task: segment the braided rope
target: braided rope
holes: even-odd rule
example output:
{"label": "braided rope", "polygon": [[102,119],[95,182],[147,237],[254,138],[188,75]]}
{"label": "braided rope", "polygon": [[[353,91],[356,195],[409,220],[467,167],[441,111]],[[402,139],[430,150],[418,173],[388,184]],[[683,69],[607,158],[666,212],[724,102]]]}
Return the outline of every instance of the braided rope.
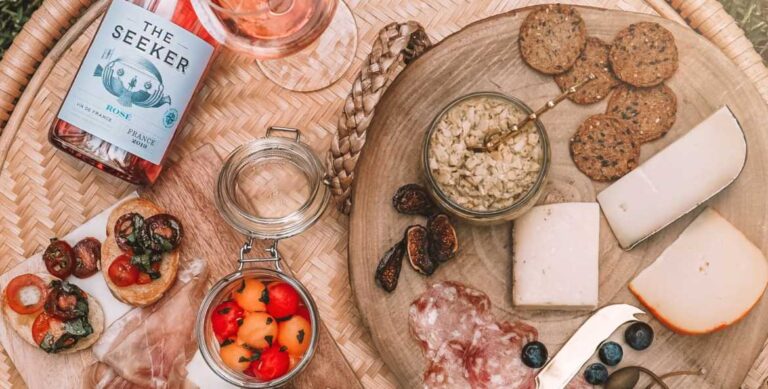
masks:
{"label": "braided rope", "polygon": [[350,92],[346,99],[338,122],[337,135],[333,139],[328,155],[327,174],[331,184],[331,189],[340,211],[348,215],[351,208],[351,188],[354,178],[355,167],[366,140],[366,133],[373,117],[376,106],[386,90],[400,73],[405,69],[406,65],[424,52],[431,44],[423,27],[414,21],[403,23],[391,23],[380,30],[371,52],[362,65],[361,69],[354,81]]}

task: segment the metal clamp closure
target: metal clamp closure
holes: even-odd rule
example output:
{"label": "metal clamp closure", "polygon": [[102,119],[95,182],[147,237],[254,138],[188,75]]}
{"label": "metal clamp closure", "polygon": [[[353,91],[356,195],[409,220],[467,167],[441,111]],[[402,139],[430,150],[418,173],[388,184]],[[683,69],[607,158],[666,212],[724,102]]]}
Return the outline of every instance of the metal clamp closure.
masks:
{"label": "metal clamp closure", "polygon": [[268,257],[254,257],[246,258],[246,255],[252,251],[254,238],[249,237],[240,250],[240,255],[238,261],[238,271],[242,271],[246,263],[273,263],[276,271],[283,272],[280,262],[281,261],[281,257],[278,251],[278,240],[274,240],[272,244],[266,251],[269,255]]}
{"label": "metal clamp closure", "polygon": [[280,132],[289,133],[293,134],[293,137],[296,142],[300,142],[301,137],[301,133],[299,129],[292,128],[286,127],[274,126],[270,126],[266,132],[266,137],[272,137],[273,132]]}

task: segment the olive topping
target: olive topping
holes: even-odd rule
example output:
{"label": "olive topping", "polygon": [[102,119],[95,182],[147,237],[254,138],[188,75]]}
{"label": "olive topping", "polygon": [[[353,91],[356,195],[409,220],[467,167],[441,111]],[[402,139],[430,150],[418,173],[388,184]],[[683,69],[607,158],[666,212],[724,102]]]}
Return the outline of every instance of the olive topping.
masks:
{"label": "olive topping", "polygon": [[53,238],[43,254],[43,261],[49,273],[56,277],[64,279],[71,275],[74,264],[74,256],[72,247],[67,242]]}
{"label": "olive topping", "polygon": [[599,358],[602,362],[608,366],[615,366],[619,364],[623,357],[623,350],[621,346],[617,342],[609,341],[602,344],[599,349],[598,354]]}
{"label": "olive topping", "polygon": [[82,278],[87,278],[94,274],[98,271],[98,267],[101,257],[101,244],[96,238],[88,237],[78,242],[73,248],[75,265],[72,272],[75,277]]}
{"label": "olive topping", "polygon": [[539,368],[543,367],[546,363],[548,359],[548,352],[546,346],[542,343],[537,341],[533,341],[525,345],[522,350],[522,360],[525,365],[531,368]]}
{"label": "olive topping", "polygon": [[654,337],[654,332],[651,326],[644,322],[637,321],[628,327],[625,332],[625,340],[629,346],[636,350],[643,350],[647,348],[652,344]]}
{"label": "olive topping", "polygon": [[605,383],[608,379],[609,375],[606,366],[600,363],[593,363],[586,368],[584,372],[584,377],[586,381],[590,384],[595,385],[601,385]]}
{"label": "olive topping", "polygon": [[89,310],[86,294],[78,287],[65,281],[57,280],[53,280],[50,284],[50,290],[46,298],[44,308],[46,313],[61,320],[65,321],[88,316]]}
{"label": "olive topping", "polygon": [[415,184],[406,184],[397,190],[392,200],[394,208],[399,212],[404,214],[430,216],[435,210],[435,206],[426,190],[421,185]]}
{"label": "olive topping", "polygon": [[144,217],[137,213],[127,213],[118,218],[114,228],[115,239],[118,246],[122,251],[127,252],[131,251],[138,253],[144,253],[146,245],[149,245],[149,238]]}
{"label": "olive topping", "polygon": [[457,235],[454,227],[451,222],[450,218],[444,214],[439,214],[432,217],[428,220],[427,229],[429,233],[429,253],[431,258],[439,262],[444,262],[454,257],[457,253],[459,248]]}
{"label": "olive topping", "polygon": [[414,225],[407,228],[405,233],[406,251],[410,263],[413,268],[420,273],[426,275],[432,275],[439,264],[432,260],[429,255],[428,233],[426,228],[420,225]]}
{"label": "olive topping", "polygon": [[179,245],[183,236],[183,228],[181,222],[174,216],[167,214],[157,214],[146,219],[145,222],[149,239],[149,247],[152,251],[163,252],[167,252],[176,249]]}
{"label": "olive topping", "polygon": [[397,285],[405,252],[405,243],[401,241],[396,244],[385,253],[377,267],[375,278],[379,286],[381,286],[385,291],[390,292],[394,291]]}

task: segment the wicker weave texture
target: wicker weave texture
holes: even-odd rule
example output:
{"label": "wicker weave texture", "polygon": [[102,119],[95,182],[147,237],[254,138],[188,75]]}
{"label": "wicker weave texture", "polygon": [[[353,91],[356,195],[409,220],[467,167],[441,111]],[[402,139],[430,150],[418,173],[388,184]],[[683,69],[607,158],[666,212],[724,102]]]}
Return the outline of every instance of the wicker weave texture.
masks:
{"label": "wicker weave texture", "polygon": [[[95,30],[90,28],[69,46],[59,51],[55,61],[41,65],[44,55],[90,1],[86,0],[47,0],[19,36],[0,64],[0,121],[7,121],[17,99],[19,104],[0,138],[0,273],[44,247],[50,237],[64,234],[110,205],[134,188],[50,148],[46,138],[47,130]],[[268,81],[249,58],[225,52],[216,61],[171,153],[171,163],[204,144],[211,143],[222,156],[235,147],[253,138],[263,136],[268,125],[284,125],[303,129],[305,141],[322,156],[334,142],[344,145],[344,139],[334,141],[340,113],[351,90],[357,90],[360,105],[347,112],[345,120],[358,136],[358,151],[364,141],[364,132],[375,105],[386,86],[386,80],[356,74],[379,39],[380,30],[390,22],[413,20],[424,26],[432,41],[437,41],[474,20],[543,1],[463,0],[359,0],[350,2],[358,24],[360,41],[354,65],[341,81],[322,91],[304,94],[284,90]],[[347,266],[347,218],[336,210],[328,212],[321,222],[305,234],[287,241],[282,246],[291,267],[316,298],[323,319],[365,387],[393,387],[394,381],[373,347],[359,317],[349,285]],[[650,13],[654,10],[639,0],[584,0],[580,4]],[[24,386],[0,353],[0,388]],[[341,165],[351,175],[355,162],[344,164],[344,158],[351,159],[354,155],[340,148]],[[22,90],[38,66],[47,72],[38,75],[24,96]]]}

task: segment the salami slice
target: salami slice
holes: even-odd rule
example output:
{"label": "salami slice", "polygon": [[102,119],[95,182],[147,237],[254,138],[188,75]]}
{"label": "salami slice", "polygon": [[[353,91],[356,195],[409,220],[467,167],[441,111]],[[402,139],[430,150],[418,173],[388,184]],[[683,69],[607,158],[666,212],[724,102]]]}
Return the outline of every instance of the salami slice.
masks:
{"label": "salami slice", "polygon": [[437,351],[442,344],[454,339],[468,345],[477,326],[484,326],[494,321],[493,316],[490,311],[491,303],[487,295],[482,292],[453,281],[446,281],[433,285],[411,304],[409,311],[409,328],[412,335],[419,343],[428,360],[434,358]]}
{"label": "salami slice", "polygon": [[469,388],[470,386],[464,360],[466,346],[461,342],[454,340],[445,343],[438,349],[435,356],[430,362],[424,374],[423,380],[425,389],[441,389],[464,388]]}
{"label": "salami slice", "polygon": [[486,389],[496,388],[517,389],[528,389],[534,387],[535,371],[525,366],[521,359],[522,347],[524,343],[537,337],[537,332],[533,327],[520,323],[499,322],[477,328],[465,356],[465,366],[467,370],[471,387]]}

